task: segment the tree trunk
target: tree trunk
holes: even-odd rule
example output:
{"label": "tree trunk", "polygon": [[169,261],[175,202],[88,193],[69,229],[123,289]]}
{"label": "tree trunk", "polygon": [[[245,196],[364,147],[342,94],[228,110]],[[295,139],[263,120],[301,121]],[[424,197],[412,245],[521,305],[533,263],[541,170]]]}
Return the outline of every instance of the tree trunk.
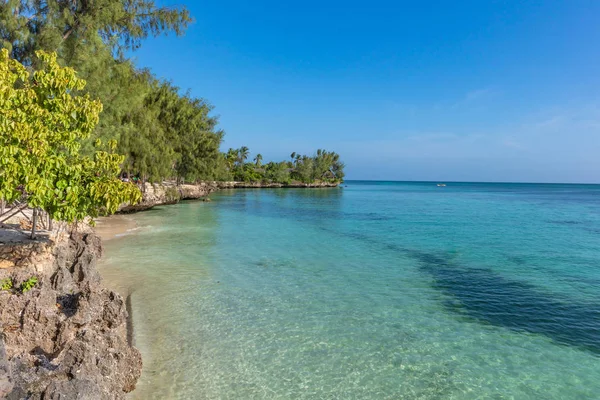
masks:
{"label": "tree trunk", "polygon": [[37,208],[34,208],[33,211],[33,218],[31,235],[31,239],[35,239],[35,235],[37,218]]}
{"label": "tree trunk", "polygon": [[5,204],[4,200],[2,199],[0,199],[0,215],[3,215],[4,214]]}
{"label": "tree trunk", "polygon": [[53,229],[53,221],[50,215],[48,213],[48,227],[49,231],[52,231]]}
{"label": "tree trunk", "polygon": [[44,212],[41,208],[38,212],[39,226],[41,230],[45,230],[46,228],[46,222],[44,218]]}
{"label": "tree trunk", "polygon": [[9,215],[5,216],[2,216],[2,218],[0,221],[0,223],[2,223],[8,220],[8,219],[22,211],[25,207],[26,209],[26,204],[24,204],[22,205],[13,207],[11,210],[6,213],[7,214]]}

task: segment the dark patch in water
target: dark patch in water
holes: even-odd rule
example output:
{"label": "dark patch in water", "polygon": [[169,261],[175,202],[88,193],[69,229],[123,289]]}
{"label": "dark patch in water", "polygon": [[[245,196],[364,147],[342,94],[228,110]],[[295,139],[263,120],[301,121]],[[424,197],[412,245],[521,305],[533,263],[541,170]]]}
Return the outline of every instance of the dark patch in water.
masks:
{"label": "dark patch in water", "polygon": [[515,331],[526,332],[545,335],[560,344],[573,346],[600,354],[600,303],[587,303],[553,295],[556,298],[551,298],[534,286],[520,281],[508,279],[487,269],[467,268],[456,265],[437,255],[415,251],[410,251],[412,257],[418,260],[420,268],[433,276],[435,280],[435,287],[459,301],[447,305],[449,309],[469,316],[479,321],[508,328]]}
{"label": "dark patch in water", "polygon": [[546,221],[546,222],[559,225],[579,225],[583,223],[582,221],[564,220],[550,220]]}
{"label": "dark patch in water", "polygon": [[417,260],[419,268],[434,278],[434,287],[451,297],[445,304],[448,310],[474,319],[479,322],[510,329],[516,331],[543,335],[562,345],[573,346],[600,355],[600,302],[585,302],[550,293],[545,293],[535,286],[521,281],[509,279],[488,269],[459,266],[452,261],[452,256],[442,255],[405,248],[396,244],[380,242],[362,233],[354,232],[342,235],[377,245]]}
{"label": "dark patch in water", "polygon": [[586,231],[596,234],[600,234],[600,228],[586,228],[588,227],[584,228]]}
{"label": "dark patch in water", "polygon": [[513,264],[521,266],[526,265],[527,263],[526,259],[524,257],[516,256],[506,256],[507,260],[511,262]]}

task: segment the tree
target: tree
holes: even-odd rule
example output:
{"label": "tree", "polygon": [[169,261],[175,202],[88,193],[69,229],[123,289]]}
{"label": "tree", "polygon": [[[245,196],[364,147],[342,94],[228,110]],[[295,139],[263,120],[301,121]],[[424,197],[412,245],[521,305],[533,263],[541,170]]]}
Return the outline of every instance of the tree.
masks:
{"label": "tree", "polygon": [[232,170],[237,160],[238,156],[238,150],[231,148],[230,147],[228,151],[225,156],[225,157],[227,164],[229,170]]}
{"label": "tree", "polygon": [[[44,209],[52,219],[70,222],[100,215],[114,213],[123,202],[136,203],[142,197],[136,186],[121,181],[118,177],[123,157],[113,152],[116,146],[114,141],[109,142],[107,150],[98,150],[91,156],[80,155],[80,140],[89,137],[98,121],[103,104],[86,96],[80,96],[73,94],[85,87],[85,81],[77,77],[73,69],[59,67],[56,54],[37,52],[36,64],[41,66],[32,76],[22,64],[10,58],[7,49],[1,49],[0,57],[0,197],[9,202],[25,197],[30,207]],[[101,142],[97,141],[96,147],[101,148]]]}
{"label": "tree", "polygon": [[290,175],[287,162],[283,161],[278,163],[273,162],[269,162],[266,166],[265,171],[265,177],[267,181],[288,184],[290,180]]}
{"label": "tree", "polygon": [[[169,157],[173,150],[169,148],[160,149],[162,138],[149,138],[156,124],[156,113],[144,111],[146,98],[155,80],[148,71],[136,69],[132,62],[124,57],[125,52],[137,49],[145,38],[171,32],[181,35],[192,20],[187,9],[176,7],[158,7],[153,0],[50,0],[44,1],[24,0],[0,0],[0,47],[8,48],[14,58],[25,65],[36,67],[35,50],[56,51],[58,63],[74,68],[87,83],[83,92],[101,101],[106,106],[93,133],[86,139],[82,140],[82,151],[90,155],[94,152],[93,142],[97,139],[118,141],[121,148],[128,143],[143,146],[135,148],[136,159],[132,161],[131,156],[134,152],[127,148],[127,164],[146,164],[157,158],[155,154],[146,154],[146,151],[159,151]],[[161,175],[165,169],[160,166],[147,174],[154,176]],[[154,139],[158,146],[148,146]],[[140,134],[143,138],[131,137]]]}
{"label": "tree", "polygon": [[309,183],[314,181],[314,175],[313,171],[314,165],[314,159],[305,155],[299,158],[296,164],[293,177],[299,180],[304,183]]}
{"label": "tree", "polygon": [[139,48],[141,41],[149,36],[156,36],[164,32],[173,31],[178,35],[182,34],[187,26],[192,20],[186,8],[158,7],[150,0],[48,0],[44,1],[30,0],[4,0],[0,6],[0,19],[3,23],[0,34],[4,46],[10,50],[14,58],[26,64],[34,61],[34,54],[36,50],[57,51],[61,59],[66,60],[83,51],[87,52],[90,47],[98,47],[100,41],[111,49],[114,54],[121,57],[125,51]]}
{"label": "tree", "polygon": [[219,149],[224,133],[216,128],[218,119],[209,115],[213,107],[202,99],[194,98],[188,93],[180,96],[179,89],[168,82],[153,82],[151,90],[145,101],[145,108],[156,110],[157,122],[174,151],[175,157],[173,161],[174,169],[173,173],[180,179],[191,181],[214,178],[219,156]]}
{"label": "tree", "polygon": [[262,162],[263,157],[260,153],[255,156],[254,161],[256,166],[259,167],[261,166],[261,162]]}
{"label": "tree", "polygon": [[248,147],[244,146],[242,146],[238,151],[238,164],[243,165],[245,161],[248,157],[249,153],[249,151]]}

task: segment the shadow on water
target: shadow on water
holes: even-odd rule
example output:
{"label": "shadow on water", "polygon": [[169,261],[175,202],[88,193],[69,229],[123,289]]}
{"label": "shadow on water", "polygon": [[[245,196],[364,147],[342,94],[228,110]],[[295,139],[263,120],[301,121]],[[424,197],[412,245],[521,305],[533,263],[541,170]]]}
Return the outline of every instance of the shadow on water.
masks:
{"label": "shadow on water", "polygon": [[[562,295],[546,293],[535,286],[521,281],[509,279],[488,269],[461,266],[452,261],[453,254],[438,254],[410,249],[394,244],[380,242],[360,233],[341,233],[346,236],[373,244],[416,260],[418,268],[429,275],[434,279],[434,287],[451,298],[444,304],[448,310],[482,323],[505,328],[515,331],[544,335],[558,344],[572,346],[600,355],[600,302],[584,302]],[[329,232],[341,234],[329,229],[323,228]]]}
{"label": "shadow on water", "polygon": [[487,269],[469,268],[458,266],[439,256],[416,251],[409,251],[410,256],[419,261],[419,267],[431,275],[435,280],[435,287],[459,302],[446,302],[448,309],[473,318],[481,322],[503,327],[516,331],[541,334],[560,344],[574,346],[600,355],[600,304],[591,302],[587,303],[567,298],[562,296],[551,298],[534,286],[517,280],[510,280]]}

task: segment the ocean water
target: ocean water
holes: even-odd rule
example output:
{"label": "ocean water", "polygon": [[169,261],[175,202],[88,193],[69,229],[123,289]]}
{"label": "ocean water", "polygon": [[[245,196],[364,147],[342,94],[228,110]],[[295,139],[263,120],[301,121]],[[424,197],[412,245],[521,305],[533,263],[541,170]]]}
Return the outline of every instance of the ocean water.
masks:
{"label": "ocean water", "polygon": [[101,272],[108,281],[124,293],[131,293],[135,343],[144,355],[144,373],[131,399],[600,399],[600,185],[498,184],[450,183],[444,188],[431,183],[351,182],[336,189],[294,189],[238,190],[214,194],[211,202],[187,202],[133,215],[139,227],[135,234],[107,242]]}

